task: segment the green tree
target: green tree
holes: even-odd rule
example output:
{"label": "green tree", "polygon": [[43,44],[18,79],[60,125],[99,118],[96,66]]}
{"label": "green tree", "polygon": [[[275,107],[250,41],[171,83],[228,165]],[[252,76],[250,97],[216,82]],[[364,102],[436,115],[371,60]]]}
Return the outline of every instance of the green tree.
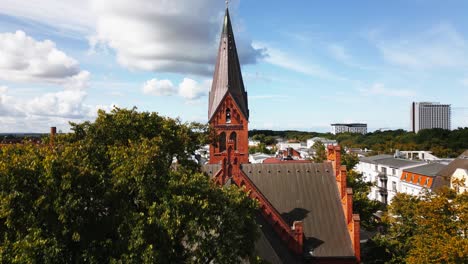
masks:
{"label": "green tree", "polygon": [[375,254],[370,256],[369,262],[388,263],[468,263],[468,240],[466,236],[468,229],[468,193],[458,194],[446,187],[433,193],[427,193],[420,197],[411,196],[406,194],[400,193],[395,196],[383,220],[387,227],[387,231],[373,239],[375,251],[386,251],[385,258],[378,256],[379,262],[375,258]]}
{"label": "green tree", "polygon": [[324,162],[327,158],[326,154],[326,150],[324,145],[321,141],[317,141],[312,145],[311,149],[312,148],[314,152],[313,161],[316,163],[320,163]]}
{"label": "green tree", "polygon": [[174,119],[162,117],[156,114],[116,108],[110,113],[99,111],[96,121],[72,125],[73,134],[58,136],[55,147],[31,145],[13,145],[0,148],[0,262],[11,263],[238,263],[240,258],[249,258],[253,256],[254,243],[258,229],[255,222],[256,202],[249,198],[245,192],[234,186],[219,188],[191,161],[190,155],[206,137],[204,131],[207,127],[196,124],[183,124]]}

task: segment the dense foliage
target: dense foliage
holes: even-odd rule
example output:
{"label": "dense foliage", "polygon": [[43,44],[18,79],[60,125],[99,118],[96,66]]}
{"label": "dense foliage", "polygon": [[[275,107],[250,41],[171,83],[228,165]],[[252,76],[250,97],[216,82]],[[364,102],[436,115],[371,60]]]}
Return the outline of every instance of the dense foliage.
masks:
{"label": "dense foliage", "polygon": [[238,263],[240,258],[252,257],[257,230],[254,218],[257,204],[236,186],[220,188],[207,178],[191,160],[190,155],[204,139],[203,126],[195,124],[182,124],[177,120],[162,117],[154,113],[140,113],[135,110],[115,109],[110,113],[99,111],[96,121],[72,125],[73,133],[57,137],[55,147],[28,144],[3,146],[0,151],[0,262],[5,263],[211,263]]}
{"label": "dense foliage", "polygon": [[312,149],[314,153],[313,157],[313,161],[316,163],[321,163],[327,160],[327,158],[325,146],[321,141],[317,141],[312,145],[311,149]]}
{"label": "dense foliage", "polygon": [[345,133],[334,135],[330,133],[303,132],[299,131],[285,131],[255,130],[249,131],[249,136],[261,135],[273,137],[280,137],[289,140],[297,140],[304,141],[310,138],[318,136],[330,139],[336,139],[342,147],[355,148],[365,148],[370,149],[377,153],[386,153],[393,154],[396,149],[403,150],[425,150],[432,151],[437,157],[456,157],[468,148],[468,127],[453,130],[433,129],[421,130],[418,134],[401,130],[377,131],[363,135],[359,134]]}
{"label": "dense foliage", "polygon": [[387,231],[379,235],[369,242],[369,251],[364,253],[365,261],[372,263],[468,263],[468,193],[456,194],[453,190],[442,189],[432,193],[427,193],[421,197],[416,197],[401,193],[397,194],[393,199],[383,220]]}

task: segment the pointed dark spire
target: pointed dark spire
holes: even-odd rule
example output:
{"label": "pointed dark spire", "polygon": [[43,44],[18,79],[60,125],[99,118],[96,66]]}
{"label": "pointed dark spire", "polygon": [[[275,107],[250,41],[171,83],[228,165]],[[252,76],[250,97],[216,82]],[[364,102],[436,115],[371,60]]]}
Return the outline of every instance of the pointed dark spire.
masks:
{"label": "pointed dark spire", "polygon": [[213,80],[209,98],[208,120],[211,120],[223,99],[229,93],[236,103],[244,116],[248,121],[249,114],[247,98],[247,94],[244,87],[239,60],[236,47],[228,9],[226,8],[221,37]]}

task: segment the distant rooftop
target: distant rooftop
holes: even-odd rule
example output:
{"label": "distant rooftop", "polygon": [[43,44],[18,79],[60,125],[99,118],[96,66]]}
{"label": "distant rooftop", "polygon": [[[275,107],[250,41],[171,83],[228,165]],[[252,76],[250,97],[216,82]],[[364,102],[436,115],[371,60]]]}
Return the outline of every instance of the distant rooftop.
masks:
{"label": "distant rooftop", "polygon": [[409,172],[423,175],[428,176],[435,176],[443,169],[448,165],[446,165],[438,163],[429,163],[431,164],[427,164],[420,166],[409,168],[404,170],[405,172]]}

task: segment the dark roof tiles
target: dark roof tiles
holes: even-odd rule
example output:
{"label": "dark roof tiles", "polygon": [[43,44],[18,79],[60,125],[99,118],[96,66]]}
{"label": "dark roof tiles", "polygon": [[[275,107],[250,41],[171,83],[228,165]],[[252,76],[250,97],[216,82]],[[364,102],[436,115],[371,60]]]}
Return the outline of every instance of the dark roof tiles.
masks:
{"label": "dark roof tiles", "polygon": [[296,163],[286,164],[242,164],[242,171],[250,178],[260,191],[278,211],[290,226],[295,221],[303,221],[305,240],[305,252],[313,251],[314,256],[321,257],[354,256],[351,240],[349,236],[334,174],[331,163]]}
{"label": "dark roof tiles", "polygon": [[247,120],[249,118],[249,114],[247,98],[247,93],[245,90],[239,61],[228,9],[226,9],[225,19],[224,21],[214,74],[211,89],[209,95],[208,118],[209,122],[211,120],[219,106],[227,94],[229,93]]}

